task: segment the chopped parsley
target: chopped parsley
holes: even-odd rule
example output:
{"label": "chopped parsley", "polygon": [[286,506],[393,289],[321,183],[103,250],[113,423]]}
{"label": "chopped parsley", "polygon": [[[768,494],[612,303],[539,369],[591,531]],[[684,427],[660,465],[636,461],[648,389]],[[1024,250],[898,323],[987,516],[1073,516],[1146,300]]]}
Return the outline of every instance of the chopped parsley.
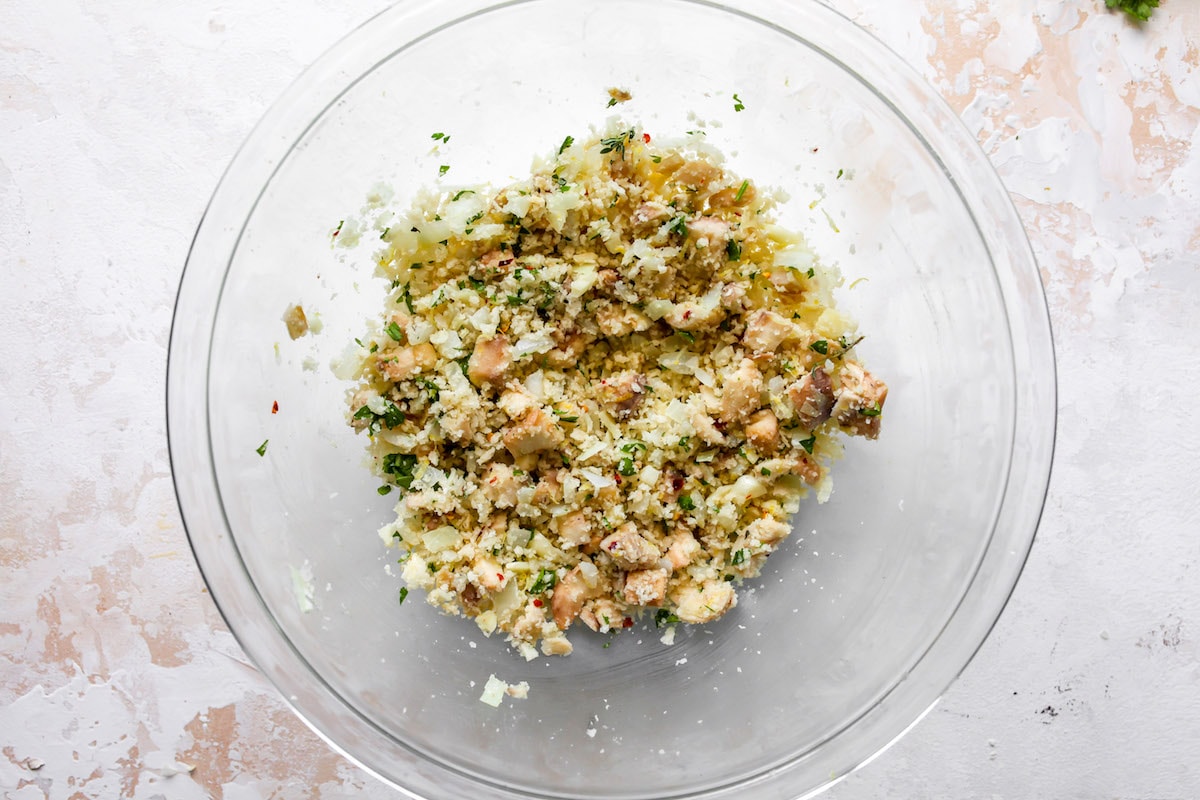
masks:
{"label": "chopped parsley", "polygon": [[881,413],[881,409],[879,405],[875,405],[871,407],[858,410],[861,415],[867,417],[878,417]]}
{"label": "chopped parsley", "polygon": [[680,622],[680,618],[674,613],[666,609],[659,609],[656,613],[654,618],[655,626],[660,627],[673,624]]}
{"label": "chopped parsley", "polygon": [[467,194],[475,194],[474,190],[468,189],[462,189],[455,193],[452,197],[451,202],[456,202],[460,199]]}
{"label": "chopped parsley", "polygon": [[390,231],[390,226],[389,226],[385,228],[385,229],[380,235],[379,237],[381,240],[385,239]]}
{"label": "chopped parsley", "polygon": [[727,243],[726,249],[727,255],[729,261],[739,261],[742,253],[742,247],[740,243],[731,238]]}
{"label": "chopped parsley", "polygon": [[404,337],[403,332],[395,321],[391,321],[387,326],[385,330],[389,337],[398,342],[402,342]]}
{"label": "chopped parsley", "polygon": [[572,146],[574,142],[574,138],[568,134],[563,141],[558,150],[558,154],[561,155],[568,148]]}
{"label": "chopped parsley", "polygon": [[401,298],[404,304],[410,313],[415,313],[413,302],[410,289],[410,284],[406,283],[403,288],[403,292]]}
{"label": "chopped parsley", "polygon": [[1148,21],[1154,9],[1159,6],[1159,0],[1106,0],[1106,6],[1110,9],[1120,9],[1135,19],[1141,21]]}
{"label": "chopped parsley", "polygon": [[749,553],[748,549],[742,548],[735,551],[732,557],[731,564],[736,566],[744,563]]}
{"label": "chopped parsley", "polygon": [[835,179],[840,179],[842,178],[844,174],[844,170],[843,169],[839,169],[838,171]]}
{"label": "chopped parsley", "polygon": [[406,490],[410,489],[415,478],[414,471],[417,466],[417,456],[412,454],[395,453],[385,455],[383,459],[382,471],[394,478],[397,485]]}
{"label": "chopped parsley", "polygon": [[573,415],[558,409],[552,409],[552,412],[563,421],[569,423],[574,423],[578,421],[578,415]]}
{"label": "chopped parsley", "polygon": [[337,237],[342,229],[344,225],[345,220],[343,218],[339,223],[336,229],[332,232],[332,237]]}
{"label": "chopped parsley", "polygon": [[439,176],[444,176],[450,169],[450,165],[440,165],[438,172]]}
{"label": "chopped parsley", "polygon": [[734,101],[734,112],[740,112],[744,110],[745,106],[739,97],[737,93],[733,93],[732,97]]}
{"label": "chopped parsley", "polygon": [[689,343],[694,344],[696,340],[694,335],[689,331],[683,330],[679,330],[675,333]]}
{"label": "chopped parsley", "polygon": [[431,139],[438,141],[448,142],[450,137],[445,134],[441,132],[436,132],[431,135]]}
{"label": "chopped parsley", "polygon": [[771,472],[769,468],[764,467],[760,469],[762,476],[770,476]]}
{"label": "chopped parsley", "polygon": [[399,591],[398,598],[398,605],[402,605],[408,595],[408,591],[407,587],[401,587]]}
{"label": "chopped parsley", "polygon": [[633,476],[636,472],[636,467],[632,457],[627,456],[620,459],[618,463],[617,470],[620,475],[627,477]]}
{"label": "chopped parsley", "polygon": [[269,440],[264,440],[260,446],[256,448],[256,452],[260,457],[264,457],[266,452]]}
{"label": "chopped parsley", "polygon": [[533,584],[530,587],[528,591],[532,594],[540,594],[554,587],[557,582],[557,575],[553,570],[542,568]]}
{"label": "chopped parsley", "polygon": [[686,215],[681,214],[675,218],[668,224],[667,229],[668,233],[674,232],[686,238],[687,234],[687,220]]}
{"label": "chopped parsley", "polygon": [[428,379],[419,377],[415,379],[418,384],[425,389],[430,403],[437,402],[440,397],[440,389],[436,383]]}
{"label": "chopped parsley", "polygon": [[690,436],[683,436],[679,441],[678,446],[681,448],[688,448],[690,445]]}
{"label": "chopped parsley", "polygon": [[393,487],[389,484],[385,484],[377,487],[377,493],[382,496],[387,496],[385,495],[390,494],[393,489]]}
{"label": "chopped parsley", "polygon": [[681,508],[686,511],[691,511],[695,510],[696,506],[695,502],[690,494],[683,494],[678,499],[678,503]]}
{"label": "chopped parsley", "polygon": [[828,342],[825,340],[817,340],[810,345],[810,349],[820,354],[824,355],[828,354]]}
{"label": "chopped parsley", "polygon": [[749,181],[744,179],[738,191],[735,196],[735,203],[740,202],[745,193],[749,186]]}
{"label": "chopped parsley", "polygon": [[648,450],[647,445],[639,441],[635,441],[625,444],[620,448],[622,452],[629,453],[634,453],[640,450],[644,451]]}
{"label": "chopped parsley", "polygon": [[811,267],[807,270],[806,275],[806,277],[811,278],[815,277],[815,268]]}
{"label": "chopped parsley", "polygon": [[812,454],[816,439],[816,435],[814,434],[808,438],[800,441],[800,444],[808,454]]}

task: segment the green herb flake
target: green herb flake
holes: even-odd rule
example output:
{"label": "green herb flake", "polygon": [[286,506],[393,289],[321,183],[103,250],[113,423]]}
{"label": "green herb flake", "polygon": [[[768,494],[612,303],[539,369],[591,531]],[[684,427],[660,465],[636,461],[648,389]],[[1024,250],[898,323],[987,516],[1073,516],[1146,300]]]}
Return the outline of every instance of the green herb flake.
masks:
{"label": "green herb flake", "polygon": [[339,235],[344,225],[345,220],[343,218],[339,223],[335,230],[332,233],[332,237],[335,238]]}
{"label": "green herb flake", "polygon": [[413,302],[410,289],[410,284],[406,283],[403,288],[403,292],[401,298],[410,313],[415,313]]}
{"label": "green herb flake", "polygon": [[403,332],[395,321],[391,321],[385,329],[385,333],[396,342],[402,342],[404,337]]}
{"label": "green herb flake", "polygon": [[1106,6],[1110,9],[1120,9],[1135,19],[1141,21],[1148,21],[1154,9],[1159,6],[1159,0],[1106,0]]}
{"label": "green herb flake", "polygon": [[269,440],[264,440],[260,446],[256,448],[256,452],[260,457],[264,457],[266,452]]}
{"label": "green herb flake", "polygon": [[762,476],[770,476],[771,474],[771,470],[765,467],[764,467],[760,469]]}
{"label": "green herb flake", "polygon": [[386,227],[379,237],[383,241],[387,236],[390,231],[390,226]]}
{"label": "green herb flake", "polygon": [[414,472],[418,463],[416,455],[400,453],[386,454],[383,459],[382,471],[386,474],[391,475],[399,486],[406,490],[411,489],[412,483],[415,478]]}
{"label": "green herb flake", "polygon": [[567,149],[572,146],[574,142],[574,138],[568,134],[563,141],[558,150],[558,154],[561,155]]}
{"label": "green herb flake", "polygon": [[732,97],[734,101],[734,112],[740,112],[744,110],[745,106],[739,97],[737,93],[733,93]]}
{"label": "green herb flake", "polygon": [[467,194],[475,194],[474,190],[466,189],[462,189],[455,193],[452,198],[450,202],[456,202],[460,199]]}
{"label": "green herb flake", "polygon": [[633,476],[637,471],[634,461],[632,457],[627,456],[620,459],[617,466],[617,472],[621,475],[627,477]]}
{"label": "green herb flake", "polygon": [[390,494],[393,489],[392,485],[386,484],[377,487],[377,493],[382,496]]}
{"label": "green herb flake", "polygon": [[444,133],[440,132],[436,132],[431,135],[432,140],[443,140],[448,139]]}
{"label": "green herb flake", "polygon": [[811,267],[807,270],[806,275],[806,277],[811,278],[815,277],[815,268]]}
{"label": "green herb flake", "polygon": [[557,575],[553,570],[542,568],[534,582],[528,590],[530,594],[540,594],[554,587],[557,582]]}
{"label": "green herb flake", "polygon": [[841,179],[845,173],[843,169],[839,169],[838,171],[835,179]]}
{"label": "green herb flake", "polygon": [[634,139],[635,135],[635,131],[631,129],[615,136],[603,138],[601,140],[601,154],[605,154],[617,152],[622,160],[624,160],[626,144]]}
{"label": "green herb flake", "polygon": [[654,618],[655,626],[660,628],[664,626],[679,623],[680,619],[676,614],[666,609],[659,609],[656,613]]}
{"label": "green herb flake", "polygon": [[694,344],[696,340],[694,335],[689,331],[684,330],[680,330],[675,333],[689,343]]}
{"label": "green herb flake", "polygon": [[860,409],[859,411],[860,415],[867,417],[877,417],[881,415],[881,408],[878,404],[869,408]]}
{"label": "green herb flake", "polygon": [[688,448],[690,445],[690,436],[683,436],[679,441],[678,446],[681,448]]}
{"label": "green herb flake", "polygon": [[810,349],[820,354],[824,355],[828,354],[828,342],[825,340],[817,340],[810,345]]}
{"label": "green herb flake", "polygon": [[742,253],[742,247],[740,243],[733,239],[730,239],[727,243],[726,249],[728,261],[739,261]]}
{"label": "green herb flake", "polygon": [[629,453],[635,453],[639,450],[644,451],[648,450],[648,446],[639,441],[635,441],[625,444],[620,448],[622,452]]}
{"label": "green herb flake", "polygon": [[650,157],[652,162],[657,164],[662,162],[662,157],[658,155],[651,155]]}
{"label": "green herb flake", "polygon": [[808,453],[812,455],[816,440],[816,435],[814,434],[808,438],[800,441],[800,446]]}
{"label": "green herb flake", "polygon": [[667,233],[676,233],[685,238],[687,237],[687,220],[686,215],[681,214],[675,218],[667,225]]}
{"label": "green herb flake", "polygon": [[736,566],[744,563],[749,553],[748,549],[742,548],[735,551],[732,557],[731,564]]}
{"label": "green herb flake", "polygon": [[749,186],[749,181],[744,179],[738,191],[735,196],[735,203],[740,202]]}
{"label": "green herb flake", "polygon": [[697,508],[695,502],[690,494],[683,494],[678,499],[678,504],[684,511],[693,511]]}
{"label": "green herb flake", "polygon": [[438,171],[439,177],[445,175],[450,169],[450,165],[440,165]]}
{"label": "green herb flake", "polygon": [[398,605],[402,605],[409,593],[407,587],[401,587],[398,594]]}

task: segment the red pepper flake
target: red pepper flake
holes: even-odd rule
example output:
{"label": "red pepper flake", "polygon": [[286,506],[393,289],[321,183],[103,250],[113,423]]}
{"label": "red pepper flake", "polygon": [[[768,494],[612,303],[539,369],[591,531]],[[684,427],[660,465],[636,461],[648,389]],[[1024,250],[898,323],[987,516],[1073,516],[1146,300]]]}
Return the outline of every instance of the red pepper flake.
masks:
{"label": "red pepper flake", "polygon": [[633,626],[634,623],[631,617],[625,617],[623,621],[623,627],[627,628]]}
{"label": "red pepper flake", "polygon": [[539,598],[535,598],[533,601],[533,605],[538,608],[544,607],[543,601]]}
{"label": "red pepper flake", "polygon": [[648,144],[651,142],[651,138],[650,134],[646,133],[643,133],[643,141]]}
{"label": "red pepper flake", "polygon": [[273,401],[272,409],[271,413],[273,414],[277,414],[279,409],[279,405],[277,401]]}

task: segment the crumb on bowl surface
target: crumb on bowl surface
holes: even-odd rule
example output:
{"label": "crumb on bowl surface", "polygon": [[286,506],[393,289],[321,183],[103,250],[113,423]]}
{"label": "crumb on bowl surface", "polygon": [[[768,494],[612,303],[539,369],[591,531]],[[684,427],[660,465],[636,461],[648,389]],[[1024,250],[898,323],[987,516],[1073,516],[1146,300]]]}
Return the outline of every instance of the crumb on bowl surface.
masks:
{"label": "crumb on bowl surface", "polygon": [[800,235],[774,223],[778,198],[725,169],[721,154],[695,136],[659,143],[639,129],[613,126],[584,140],[566,139],[556,153],[536,163],[530,177],[495,191],[480,187],[449,193],[427,191],[386,231],[378,268],[392,282],[379,328],[361,342],[357,383],[349,393],[350,422],[368,435],[375,471],[400,492],[394,520],[379,534],[405,552],[403,579],[444,612],[471,616],[486,635],[501,631],[526,658],[572,652],[566,633],[577,621],[598,632],[620,631],[648,609],[670,623],[706,624],[735,606],[741,580],[755,576],[791,529],[789,519],[811,488],[821,501],[830,493],[829,464],[841,454],[838,433],[876,438],[888,388],[855,358],[856,328],[832,304],[837,275],[821,266]]}

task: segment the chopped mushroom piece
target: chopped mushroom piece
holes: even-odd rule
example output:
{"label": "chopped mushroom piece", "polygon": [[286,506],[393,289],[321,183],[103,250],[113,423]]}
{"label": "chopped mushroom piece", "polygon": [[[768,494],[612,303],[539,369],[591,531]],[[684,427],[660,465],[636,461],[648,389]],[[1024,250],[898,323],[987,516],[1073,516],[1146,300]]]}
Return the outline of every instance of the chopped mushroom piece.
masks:
{"label": "chopped mushroom piece", "polygon": [[776,449],[779,439],[779,428],[778,421],[774,413],[769,409],[762,409],[752,414],[745,427],[745,434],[750,443],[761,453],[768,453]]}
{"label": "chopped mushroom piece", "polygon": [[673,179],[678,183],[691,187],[701,189],[706,187],[711,183],[721,177],[722,171],[719,167],[706,161],[698,160],[689,160],[674,172]]}
{"label": "chopped mushroom piece", "polygon": [[480,262],[485,269],[494,270],[507,269],[512,265],[515,260],[515,256],[511,250],[494,250],[486,253],[480,257]]}
{"label": "chopped mushroom piece", "polygon": [[661,552],[658,547],[637,532],[636,526],[632,523],[624,523],[613,533],[603,539],[600,544],[601,550],[609,554],[618,565],[627,570],[646,568],[656,565],[661,557]]}
{"label": "chopped mushroom piece", "polygon": [[675,570],[682,569],[692,562],[695,557],[701,550],[701,546],[692,533],[687,528],[680,526],[670,540],[666,556]]}
{"label": "chopped mushroom piece", "polygon": [[501,335],[490,338],[480,338],[476,342],[468,363],[468,377],[475,386],[482,386],[488,384],[497,385],[501,383],[511,364],[511,348],[507,339]]}
{"label": "chopped mushroom piece", "polygon": [[423,371],[430,370],[436,365],[438,356],[434,347],[427,342],[409,347],[399,347],[381,352],[377,359],[378,367],[388,380],[395,382],[399,382]]}
{"label": "chopped mushroom piece", "polygon": [[584,511],[575,511],[559,519],[559,536],[563,544],[569,546],[581,546],[591,541],[593,527]]}
{"label": "chopped mushroom piece", "polygon": [[823,368],[819,367],[804,376],[787,390],[788,397],[798,420],[802,427],[810,431],[815,429],[830,417],[834,403],[832,384],[828,375]]}
{"label": "chopped mushroom piece", "polygon": [[610,337],[623,337],[635,332],[647,331],[652,325],[653,321],[632,307],[617,302],[598,309],[595,314],[596,323],[603,334]]}
{"label": "chopped mushroom piece", "polygon": [[687,223],[688,234],[694,239],[707,239],[709,248],[724,247],[730,233],[730,224],[716,217],[701,217]]}
{"label": "chopped mushroom piece", "polygon": [[601,381],[598,390],[600,400],[609,407],[618,419],[625,419],[635,413],[645,397],[646,383],[644,375],[631,371],[627,371]]}
{"label": "chopped mushroom piece", "polygon": [[785,341],[797,337],[800,331],[794,323],[774,312],[765,309],[757,311],[749,317],[742,342],[756,352],[774,352]]}
{"label": "chopped mushroom piece", "polygon": [[503,437],[505,446],[513,456],[525,456],[539,451],[555,449],[562,444],[563,435],[549,415],[539,408],[529,410],[520,421],[508,427]]}
{"label": "chopped mushroom piece", "polygon": [[485,472],[482,481],[483,492],[496,508],[509,508],[515,506],[517,502],[517,492],[520,487],[520,482],[514,475],[513,469],[508,465],[500,463],[492,463]]}
{"label": "chopped mushroom piece", "polygon": [[555,587],[551,599],[551,608],[555,623],[560,629],[565,631],[580,612],[586,600],[599,596],[601,587],[596,567],[590,561],[586,560],[575,566]]}
{"label": "chopped mushroom piece", "polygon": [[744,419],[761,406],[761,397],[763,386],[763,376],[751,359],[743,359],[737,370],[726,380],[721,397],[719,417],[723,422],[730,423]]}
{"label": "chopped mushroom piece", "polygon": [[625,601],[633,605],[648,606],[660,605],[665,597],[669,574],[666,569],[656,568],[632,571],[627,574],[623,591]]}
{"label": "chopped mushroom piece", "polygon": [[724,308],[719,305],[708,304],[704,299],[700,298],[677,303],[662,318],[674,329],[692,332],[716,328],[725,317],[726,313]]}
{"label": "chopped mushroom piece", "polygon": [[837,393],[837,400],[832,412],[839,425],[853,435],[859,435],[874,440],[880,431],[880,414],[888,392],[887,386],[864,369],[856,362],[849,361],[844,364],[840,374],[840,386]]}

